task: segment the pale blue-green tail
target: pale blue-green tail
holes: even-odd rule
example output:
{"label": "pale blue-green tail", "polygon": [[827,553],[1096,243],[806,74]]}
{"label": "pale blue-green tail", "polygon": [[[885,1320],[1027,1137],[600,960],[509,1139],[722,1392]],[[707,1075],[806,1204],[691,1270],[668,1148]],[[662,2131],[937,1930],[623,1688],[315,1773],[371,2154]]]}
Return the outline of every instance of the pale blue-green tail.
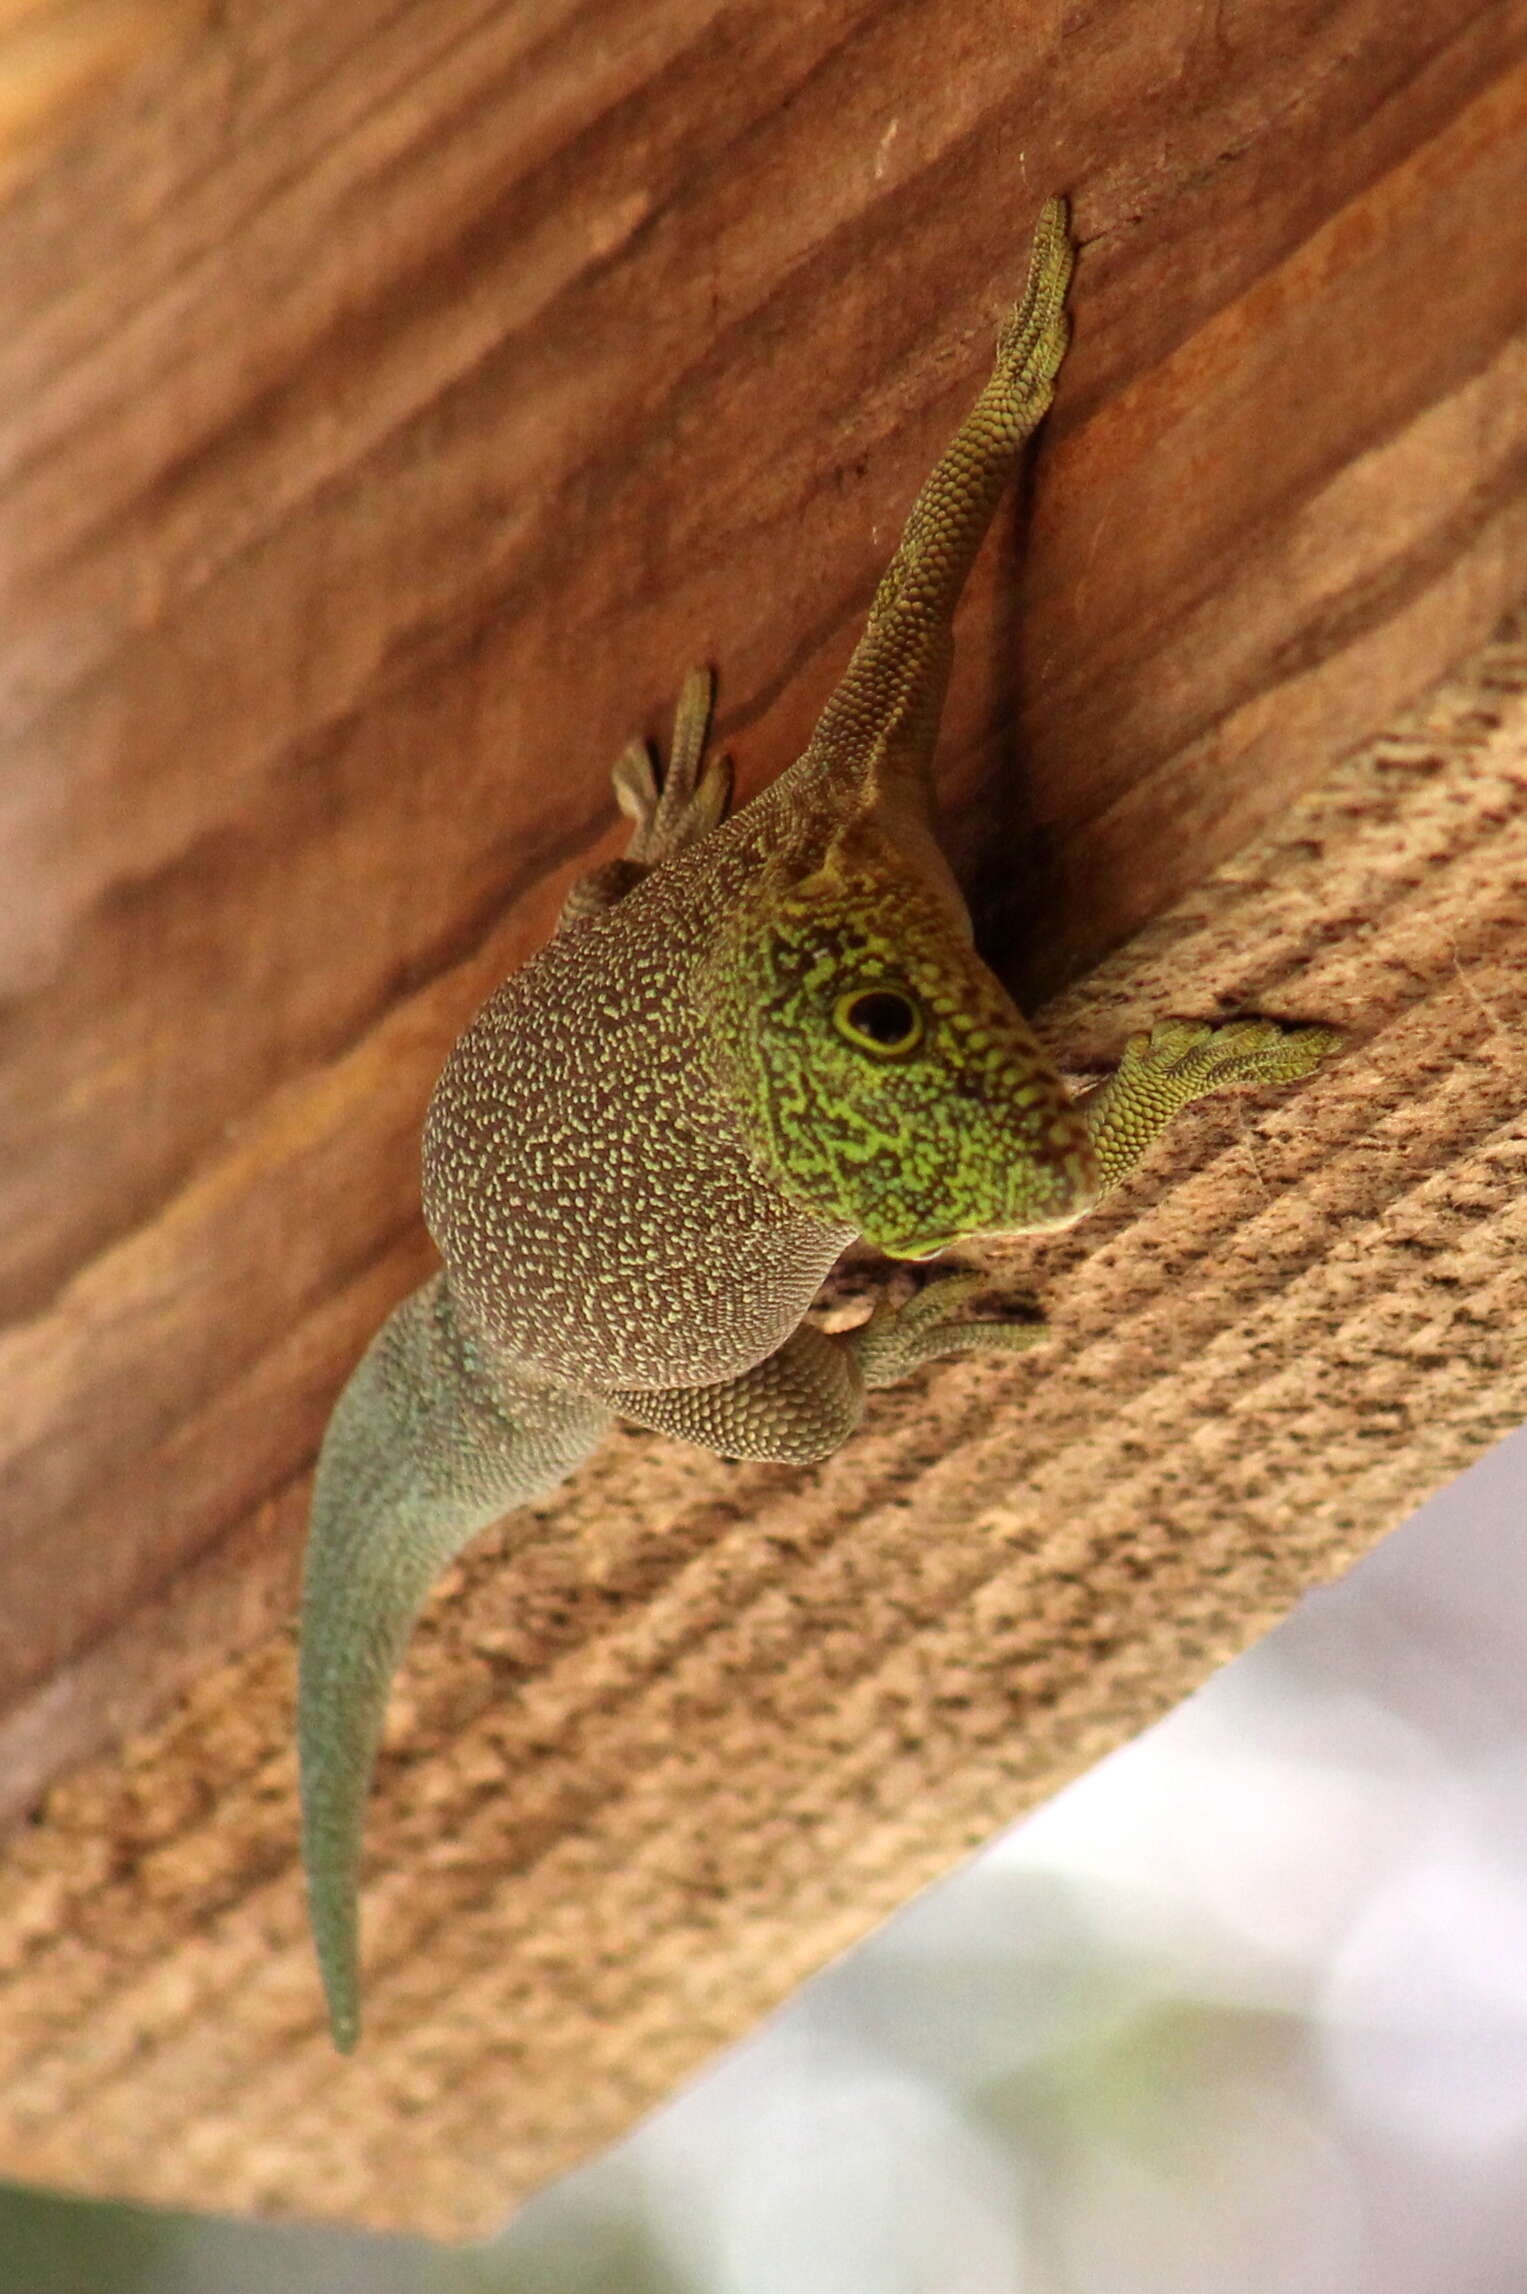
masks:
{"label": "pale blue-green tail", "polygon": [[590,1451],[610,1422],[608,1412],[582,1397],[521,1382],[460,1325],[443,1275],[407,1297],[384,1325],[344,1389],[325,1436],[317,1470],[302,1595],[298,1712],[303,1848],[310,1916],[335,2044],[351,2050],[359,2033],[357,1894],[366,1802],[391,1683],[417,1616],[437,1576],[473,1535],[512,1508],[548,1492]]}

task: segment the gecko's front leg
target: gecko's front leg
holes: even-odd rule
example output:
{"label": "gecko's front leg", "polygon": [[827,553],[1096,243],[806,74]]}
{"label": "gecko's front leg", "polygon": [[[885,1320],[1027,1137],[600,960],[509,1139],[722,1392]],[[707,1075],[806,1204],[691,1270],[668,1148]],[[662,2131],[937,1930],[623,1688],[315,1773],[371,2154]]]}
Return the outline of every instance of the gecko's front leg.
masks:
{"label": "gecko's front leg", "polygon": [[872,795],[893,812],[925,809],[930,790],[932,757],[950,668],[954,611],[1019,452],[1049,409],[1069,337],[1066,297],[1074,262],[1066,201],[1056,196],[1045,201],[1034,236],[1024,294],[999,331],[996,356],[988,381],[921,488],[908,516],[900,542],[874,594],[863,635],[819,722],[797,773],[833,790],[840,804],[851,789],[861,805]]}
{"label": "gecko's front leg", "polygon": [[1340,1033],[1324,1026],[1290,1026],[1262,1017],[1219,1023],[1169,1019],[1130,1039],[1116,1071],[1083,1097],[1080,1104],[1092,1138],[1103,1192],[1119,1184],[1182,1108],[1225,1089],[1251,1089],[1303,1080],[1343,1045]]}

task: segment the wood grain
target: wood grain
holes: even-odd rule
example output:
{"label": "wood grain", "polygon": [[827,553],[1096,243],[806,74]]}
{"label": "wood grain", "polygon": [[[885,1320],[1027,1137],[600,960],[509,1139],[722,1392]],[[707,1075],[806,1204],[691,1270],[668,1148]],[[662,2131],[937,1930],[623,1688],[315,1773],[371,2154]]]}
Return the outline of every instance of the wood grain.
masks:
{"label": "wood grain", "polygon": [[[1312,779],[1484,636],[1527,582],[1527,8],[1420,0],[1100,0],[1014,14],[996,3],[767,6],[233,0],[68,126],[0,203],[0,710],[6,899],[0,906],[0,1751],[10,1814],[229,1656],[260,1652],[196,1692],[197,1756],[143,1755],[150,1854],[100,1777],[54,1840],[96,1872],[173,1864],[184,1997],[242,1993],[267,1899],[283,1941],[266,2018],[206,2040],[227,2055],[226,2116],[188,2030],[208,2133],[161,2170],[130,2142],[131,2079],[100,2114],[65,2105],[60,2032],[86,1995],[44,1984],[37,2058],[0,2164],[198,2196],[388,2211],[388,2137],[323,2183],[281,2133],[280,2079],[332,2102],[331,2073],[306,2040],[243,2117],[249,2047],[283,2050],[317,2010],[295,1949],[276,1626],[289,1608],[308,1466],[334,1390],[383,1311],[428,1265],[416,1207],[417,1126],[435,1069],[474,1004],[544,936],[572,870],[616,847],[607,768],[633,729],[655,729],[696,657],[721,665],[723,728],[751,790],[796,752],[831,684],[913,488],[979,376],[1041,193],[1072,189],[1083,243],[1075,345],[1032,481],[1021,561],[1010,521],[969,600],[945,753],[952,838],[1011,977],[1036,996],[1073,978],[1284,811]],[[667,2029],[638,2078],[613,1993],[598,2005],[620,2078],[579,2135],[558,2111],[492,2159],[409,2170],[420,2220],[481,2220],[509,2181],[562,2157],[770,1991],[716,1950]],[[703,1904],[718,1936],[770,1934],[783,1981],[951,1850],[948,1828],[862,1886],[847,1833],[830,1921],[802,1909],[829,1881],[802,1870],[760,1927],[722,1854],[670,1932],[654,1910],[627,1996],[649,2000]],[[513,1648],[594,1606],[640,1637],[644,1599],[684,1569],[634,1544],[602,1591],[597,1504],[585,1494],[514,1597]],[[1076,1738],[1092,1746],[1190,1678],[1191,1603],[1136,1646],[1131,1685]],[[1351,1514],[1367,1534],[1484,1436],[1462,1393],[1433,1449],[1391,1442],[1393,1485]],[[461,1787],[456,1753],[433,1768],[390,1898],[415,1945],[420,1857],[449,1876],[439,1811]],[[386,2029],[431,2031],[441,1992],[431,1956],[394,1972]],[[107,2054],[148,2013],[114,1948],[98,1968]],[[562,1781],[544,1853],[579,1903],[580,1786]],[[795,1502],[749,1476],[705,1484],[704,1520]],[[200,1818],[259,1745],[258,1817]],[[424,2074],[400,2036],[379,2076],[398,2114]],[[1200,1666],[1293,1591],[1296,1568],[1197,1653]],[[1056,1770],[1042,1731],[988,1821]],[[553,1714],[534,1756],[561,1774],[579,1734]],[[856,1451],[832,1504],[874,1498],[875,1460]],[[478,1896],[521,1840],[475,1848]],[[865,1769],[849,1798],[861,1815],[894,1786]],[[579,1486],[612,1500],[632,1452]],[[535,1789],[495,1821],[535,1830]],[[27,1950],[83,1948],[31,1921]],[[701,1733],[734,1725],[714,1685]],[[536,2011],[551,2043],[563,1977]]]}
{"label": "wood grain", "polygon": [[190,31],[193,0],[0,0],[0,195],[13,184],[65,128],[74,114],[124,77],[156,43]]}

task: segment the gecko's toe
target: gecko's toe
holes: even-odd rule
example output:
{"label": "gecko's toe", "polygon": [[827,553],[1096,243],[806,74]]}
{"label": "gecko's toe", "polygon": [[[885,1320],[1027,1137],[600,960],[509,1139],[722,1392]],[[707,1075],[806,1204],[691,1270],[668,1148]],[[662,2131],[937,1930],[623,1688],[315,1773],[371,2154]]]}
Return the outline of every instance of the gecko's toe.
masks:
{"label": "gecko's toe", "polygon": [[1343,1045],[1340,1033],[1328,1027],[1291,1025],[1265,1018],[1250,1018],[1219,1024],[1179,1020],[1162,1020],[1147,1034],[1133,1038],[1126,1051],[1124,1066],[1173,1080],[1182,1098],[1196,1098],[1230,1086],[1252,1087],[1289,1082],[1306,1077]]}
{"label": "gecko's toe", "polygon": [[731,758],[706,753],[715,689],[714,673],[703,667],[690,673],[681,691],[667,763],[660,768],[647,742],[633,742],[617,763],[612,776],[617,802],[636,828],[627,857],[649,866],[671,857],[718,825],[729,811],[734,788]]}

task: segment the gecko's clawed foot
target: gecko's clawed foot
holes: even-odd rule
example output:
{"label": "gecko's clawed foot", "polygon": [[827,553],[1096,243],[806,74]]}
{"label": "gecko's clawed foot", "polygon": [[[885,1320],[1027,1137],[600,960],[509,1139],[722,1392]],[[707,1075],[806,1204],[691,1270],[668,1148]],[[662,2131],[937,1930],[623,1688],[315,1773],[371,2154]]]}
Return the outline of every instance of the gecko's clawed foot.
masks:
{"label": "gecko's clawed foot", "polygon": [[561,926],[575,925],[611,910],[659,864],[701,838],[725,818],[731,805],[733,775],[730,757],[706,755],[715,680],[708,668],[691,672],[681,692],[666,766],[661,766],[652,747],[643,740],[633,740],[613,768],[611,779],[618,805],[635,826],[626,853],[574,881],[562,910]]}
{"label": "gecko's clawed foot", "polygon": [[1048,1337],[1047,1325],[1036,1319],[951,1321],[950,1317],[979,1294],[1000,1295],[1000,1287],[985,1273],[950,1274],[932,1282],[903,1307],[880,1305],[850,1338],[867,1386],[875,1388],[891,1384],[926,1362],[961,1352],[1022,1352]]}
{"label": "gecko's clawed foot", "polygon": [[1164,1087],[1178,1107],[1227,1087],[1253,1087],[1282,1084],[1306,1077],[1343,1045],[1341,1033],[1325,1026],[1292,1026],[1260,1017],[1219,1024],[1168,1019],[1127,1043],[1118,1073],[1118,1084]]}
{"label": "gecko's clawed foot", "polygon": [[1082,1100],[1104,1193],[1124,1179],[1181,1109],[1222,1089],[1277,1086],[1307,1077],[1344,1043],[1340,1033],[1325,1026],[1291,1026],[1266,1018],[1248,1018],[1219,1024],[1179,1019],[1166,1019],[1127,1041],[1117,1070]]}
{"label": "gecko's clawed foot", "polygon": [[1069,324],[1064,305],[1075,257],[1066,200],[1054,196],[1046,201],[1036,230],[1024,294],[999,331],[996,374],[1023,403],[1023,429],[1034,427],[1052,400],[1056,377],[1069,342]]}
{"label": "gecko's clawed foot", "polygon": [[704,668],[692,671],[681,690],[666,767],[660,767],[649,743],[633,741],[614,768],[612,779],[618,804],[635,826],[626,859],[649,866],[665,860],[710,831],[726,817],[732,798],[733,773],[730,757],[706,755],[715,686],[713,672]]}

